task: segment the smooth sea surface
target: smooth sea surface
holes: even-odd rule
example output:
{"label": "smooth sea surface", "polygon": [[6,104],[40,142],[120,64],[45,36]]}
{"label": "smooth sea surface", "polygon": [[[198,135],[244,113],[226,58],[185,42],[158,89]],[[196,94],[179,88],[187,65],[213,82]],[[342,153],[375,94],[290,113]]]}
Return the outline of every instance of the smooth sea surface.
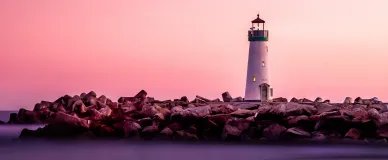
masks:
{"label": "smooth sea surface", "polygon": [[[121,140],[99,141],[20,141],[17,138],[23,128],[36,129],[43,125],[0,125],[0,134],[2,138],[0,142],[0,160],[17,160],[22,159],[35,160],[119,160],[123,159],[128,160],[309,160],[307,159],[316,160],[330,159],[341,160],[349,160],[354,159],[359,160],[388,159],[388,148],[379,146],[341,145],[270,145],[216,144],[204,144],[176,143],[170,142],[166,143],[156,142],[136,142]],[[0,120],[7,121],[11,112],[0,112]]]}

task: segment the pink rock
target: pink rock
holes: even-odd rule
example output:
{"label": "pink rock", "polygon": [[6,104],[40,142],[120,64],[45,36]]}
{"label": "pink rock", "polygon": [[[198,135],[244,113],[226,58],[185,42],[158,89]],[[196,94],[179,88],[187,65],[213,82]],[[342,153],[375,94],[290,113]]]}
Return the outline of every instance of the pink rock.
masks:
{"label": "pink rock", "polygon": [[144,90],[142,90],[133,97],[135,98],[146,99],[147,95],[147,92]]}
{"label": "pink rock", "polygon": [[287,130],[286,128],[278,124],[273,124],[263,130],[263,136],[268,140],[279,140],[281,134]]}
{"label": "pink rock", "polygon": [[229,102],[233,99],[229,92],[224,92],[223,94],[222,92],[222,97],[224,102]]}
{"label": "pink rock", "polygon": [[288,102],[287,98],[279,97],[277,98],[272,99],[272,102]]}
{"label": "pink rock", "polygon": [[346,133],[345,138],[360,139],[361,135],[360,131],[359,130],[355,128],[352,128]]}

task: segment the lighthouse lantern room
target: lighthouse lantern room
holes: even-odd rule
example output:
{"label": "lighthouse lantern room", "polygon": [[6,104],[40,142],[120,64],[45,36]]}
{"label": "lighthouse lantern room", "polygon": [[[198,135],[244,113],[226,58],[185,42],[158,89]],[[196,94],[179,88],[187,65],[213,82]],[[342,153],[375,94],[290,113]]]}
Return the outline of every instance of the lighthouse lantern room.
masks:
{"label": "lighthouse lantern room", "polygon": [[252,26],[248,32],[249,50],[248,62],[246,83],[245,96],[244,101],[270,101],[273,96],[273,90],[271,87],[269,78],[268,67],[269,63],[268,62],[268,48],[267,43],[268,39],[269,31],[264,29],[265,21],[260,18],[258,13],[256,20],[255,18],[252,22]]}

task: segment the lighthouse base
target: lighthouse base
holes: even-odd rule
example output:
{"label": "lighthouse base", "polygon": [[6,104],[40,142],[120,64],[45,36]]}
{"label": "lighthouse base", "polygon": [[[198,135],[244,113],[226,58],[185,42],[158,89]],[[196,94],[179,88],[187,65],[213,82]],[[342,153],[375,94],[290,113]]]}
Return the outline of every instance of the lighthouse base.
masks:
{"label": "lighthouse base", "polygon": [[266,83],[263,83],[255,87],[252,85],[254,87],[247,87],[246,89],[244,101],[254,101],[267,102],[271,101],[273,94],[273,90],[270,86],[270,85]]}
{"label": "lighthouse base", "polygon": [[244,100],[244,102],[263,102],[260,100]]}

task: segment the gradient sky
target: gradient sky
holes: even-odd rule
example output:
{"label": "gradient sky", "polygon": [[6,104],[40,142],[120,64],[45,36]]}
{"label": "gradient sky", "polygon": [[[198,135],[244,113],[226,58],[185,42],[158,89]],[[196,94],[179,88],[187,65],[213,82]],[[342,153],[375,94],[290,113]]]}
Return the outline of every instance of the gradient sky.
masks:
{"label": "gradient sky", "polygon": [[158,99],[172,99],[187,95],[191,100],[196,94],[213,99],[221,97],[221,92],[228,91],[234,96],[244,96],[249,42],[247,38],[247,31],[258,12],[266,22],[266,29],[271,30],[268,44],[270,57],[269,70],[275,97],[304,97],[312,99],[318,96],[335,101],[342,101],[346,96],[371,98],[375,96],[388,102],[388,21],[387,0],[207,0],[36,0],[1,0],[0,5],[0,109],[32,108],[34,104],[43,100],[53,101],[66,94],[73,95],[93,90],[99,95],[104,94],[116,101],[119,96],[132,96],[143,88],[152,96]]}

